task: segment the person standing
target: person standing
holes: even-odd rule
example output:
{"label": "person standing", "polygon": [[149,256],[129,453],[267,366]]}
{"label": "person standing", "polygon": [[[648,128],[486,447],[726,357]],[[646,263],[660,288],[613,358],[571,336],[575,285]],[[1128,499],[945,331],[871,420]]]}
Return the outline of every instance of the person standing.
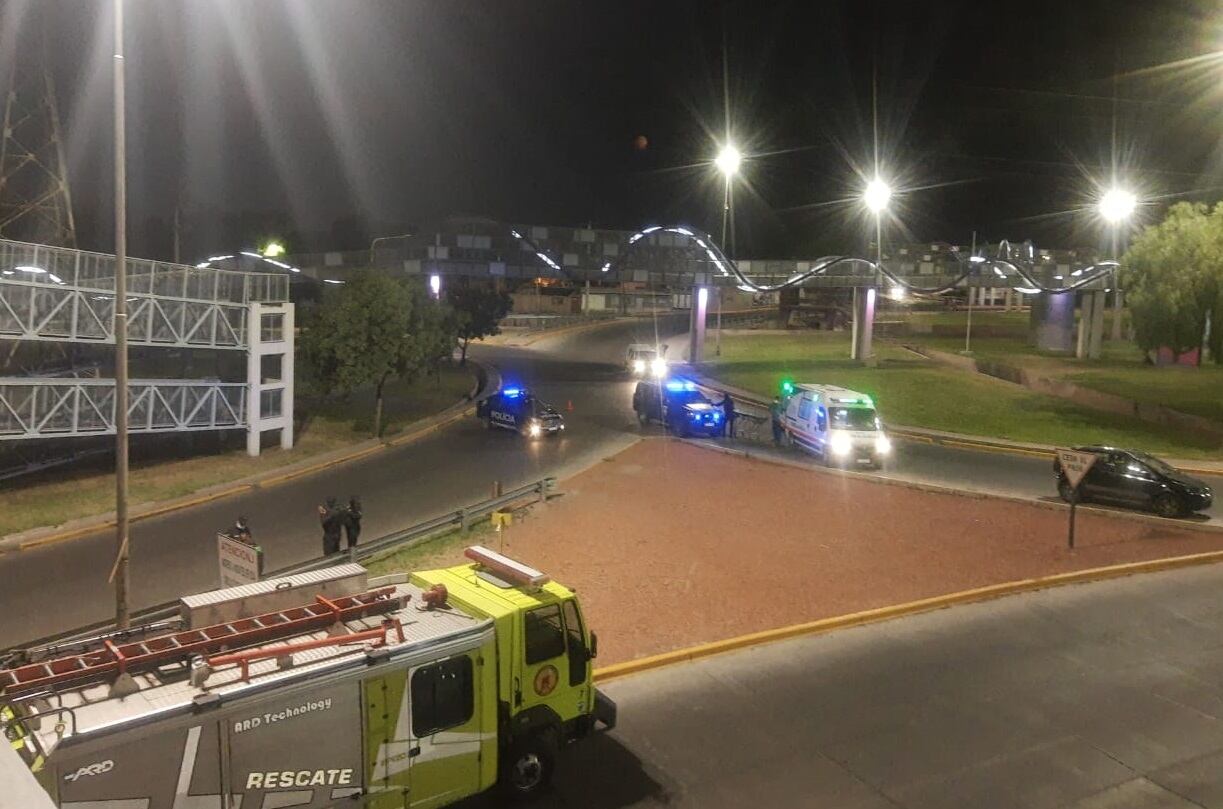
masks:
{"label": "person standing", "polygon": [[347,539],[347,547],[350,551],[357,545],[361,529],[361,522],[363,515],[360,499],[355,495],[350,497],[345,516],[344,526]]}
{"label": "person standing", "polygon": [[720,405],[723,412],[724,422],[723,435],[733,439],[735,435],[735,424],[737,416],[733,399],[729,393],[724,393],[724,397]]}
{"label": "person standing", "polygon": [[784,409],[779,397],[775,396],[770,407],[773,441],[774,445],[780,445],[782,439],[783,433],[782,419],[784,414]]}
{"label": "person standing", "polygon": [[338,507],[336,498],[328,497],[324,505],[318,506],[318,513],[323,532],[323,553],[325,557],[337,553],[340,549],[342,527],[345,521],[345,511]]}

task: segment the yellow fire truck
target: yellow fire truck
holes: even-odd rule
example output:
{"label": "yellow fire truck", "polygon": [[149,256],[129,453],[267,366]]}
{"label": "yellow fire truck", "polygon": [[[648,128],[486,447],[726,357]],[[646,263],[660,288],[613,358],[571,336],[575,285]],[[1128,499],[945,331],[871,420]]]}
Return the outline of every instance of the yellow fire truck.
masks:
{"label": "yellow fire truck", "polygon": [[179,626],[153,631],[133,630],[85,641],[68,656],[30,654],[0,671],[0,709],[7,737],[57,804],[65,807],[175,809],[259,809],[263,807],[367,807],[374,809],[440,807],[497,785],[517,795],[532,795],[548,785],[559,747],[615,722],[616,706],[592,686],[591,665],[598,639],[587,628],[575,593],[528,566],[484,548],[471,547],[464,566],[377,578],[354,564],[181,598]]}

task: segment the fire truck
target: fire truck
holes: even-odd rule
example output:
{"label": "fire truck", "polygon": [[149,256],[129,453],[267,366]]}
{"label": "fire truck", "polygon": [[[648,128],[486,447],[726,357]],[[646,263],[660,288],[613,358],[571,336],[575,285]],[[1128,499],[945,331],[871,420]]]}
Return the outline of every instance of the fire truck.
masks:
{"label": "fire truck", "polygon": [[0,671],[0,713],[7,737],[58,806],[97,809],[259,809],[263,807],[366,807],[373,809],[441,807],[498,785],[511,794],[529,797],[549,784],[558,749],[616,721],[616,705],[592,686],[591,665],[598,648],[573,591],[526,565],[482,547],[470,547],[468,565],[374,578],[356,563],[181,598],[176,626],[112,633],[49,652],[29,652]]}

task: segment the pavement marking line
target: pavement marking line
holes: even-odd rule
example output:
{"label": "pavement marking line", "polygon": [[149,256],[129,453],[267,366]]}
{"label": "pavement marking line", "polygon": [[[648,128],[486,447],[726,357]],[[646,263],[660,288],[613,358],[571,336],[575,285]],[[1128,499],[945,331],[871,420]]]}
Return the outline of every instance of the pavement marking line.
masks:
{"label": "pavement marking line", "polygon": [[[245,483],[185,501],[157,507],[129,517],[130,524],[182,510],[227,497],[255,490],[268,488],[342,464],[361,459],[389,448],[403,446],[474,413],[474,407],[466,406],[463,410],[391,440],[303,468],[266,478],[250,483]],[[26,550],[75,539],[100,531],[116,527],[114,518],[104,522],[50,534],[24,541],[11,548],[0,550],[1,553]]]}
{"label": "pavement marking line", "polygon": [[1094,568],[985,586],[879,608],[762,631],[676,650],[595,669],[593,673],[595,679],[604,682],[651,670],[769,643],[899,618],[954,606],[978,602],[1055,587],[1223,562],[1223,550]]}

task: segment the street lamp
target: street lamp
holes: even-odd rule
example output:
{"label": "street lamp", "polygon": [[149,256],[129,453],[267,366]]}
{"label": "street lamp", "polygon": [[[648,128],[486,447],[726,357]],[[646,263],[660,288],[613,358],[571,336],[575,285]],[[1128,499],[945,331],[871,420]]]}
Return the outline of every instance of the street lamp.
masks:
{"label": "street lamp", "polygon": [[1098,211],[1102,217],[1106,221],[1115,226],[1127,220],[1133,213],[1137,206],[1137,196],[1126,189],[1114,186],[1105,193],[1098,202]]}
{"label": "street lamp", "polygon": [[[1110,234],[1111,259],[1118,260],[1118,232],[1134,213],[1138,200],[1134,193],[1122,187],[1112,186],[1100,199],[1097,206],[1100,216],[1109,224]],[[1123,294],[1120,288],[1120,280],[1114,269],[1113,276],[1113,317],[1111,338],[1118,341],[1121,337],[1121,320],[1123,304]]]}
{"label": "street lamp", "polygon": [[876,177],[867,184],[863,195],[863,199],[868,209],[878,217],[886,210],[892,191],[886,182]]}
{"label": "street lamp", "polygon": [[[728,142],[720,151],[714,161],[715,165],[725,178],[723,215],[722,224],[722,249],[726,252],[727,230],[728,217],[730,219],[731,243],[734,239],[732,179],[739,169],[742,161],[742,155],[734,145]],[[720,356],[721,333],[722,297],[719,288],[715,350],[715,355]],[[733,246],[730,251],[732,261],[734,251]]]}

